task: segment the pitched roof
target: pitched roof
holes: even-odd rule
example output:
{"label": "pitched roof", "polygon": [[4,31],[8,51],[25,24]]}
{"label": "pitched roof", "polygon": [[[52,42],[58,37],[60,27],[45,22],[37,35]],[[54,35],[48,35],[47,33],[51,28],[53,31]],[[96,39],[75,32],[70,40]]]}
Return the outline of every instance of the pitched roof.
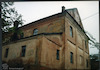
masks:
{"label": "pitched roof", "polygon": [[[35,25],[42,22],[50,20],[50,19],[62,16],[65,16],[65,13],[68,13],[73,19],[84,33],[85,33],[83,25],[81,21],[80,14],[79,16],[78,9],[76,8],[70,8],[72,9],[67,9],[63,12],[58,13],[44,18],[40,19],[25,25],[18,28],[26,28],[24,27]],[[88,38],[89,40],[89,37],[85,34]]]}
{"label": "pitched roof", "polygon": [[68,9],[66,10],[77,22],[81,27],[82,28],[84,29],[83,24],[82,24],[80,16],[77,8],[71,8],[73,9]]}

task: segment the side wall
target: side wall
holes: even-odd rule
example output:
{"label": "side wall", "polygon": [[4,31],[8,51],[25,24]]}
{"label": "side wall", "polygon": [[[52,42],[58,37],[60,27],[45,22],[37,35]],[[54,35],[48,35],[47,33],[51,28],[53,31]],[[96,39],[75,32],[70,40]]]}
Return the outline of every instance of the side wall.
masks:
{"label": "side wall", "polygon": [[[8,45],[3,46],[2,49],[3,53],[2,51],[2,60],[5,61],[6,61],[19,57],[23,59],[24,63],[27,63],[29,61],[33,64],[41,64],[39,65],[44,66],[46,67],[60,69],[60,68],[64,68],[64,50],[63,52],[64,46],[62,37],[61,33],[60,35],[44,35],[36,36],[29,38],[18,41],[16,43],[12,43]],[[26,48],[25,57],[21,57],[22,47],[22,46],[26,45]],[[8,57],[6,58],[4,57],[6,48],[9,48],[8,55]],[[59,60],[57,60],[57,50],[59,50]]]}
{"label": "side wall", "polygon": [[[19,57],[26,61],[29,60],[33,62],[34,64],[36,59],[35,57],[36,55],[36,48],[37,44],[40,44],[37,42],[41,41],[41,37],[40,39],[30,39],[17,41],[16,43],[12,43],[8,45],[3,46],[2,49],[2,60],[4,61],[8,61],[9,59],[13,59]],[[22,50],[22,46],[24,46],[25,44],[26,48],[25,57],[22,57],[21,54]],[[4,57],[6,50],[6,48],[9,48],[8,55],[8,57],[6,58]]]}
{"label": "side wall", "polygon": [[[87,40],[86,36],[84,36],[80,30],[76,27],[75,22],[72,22],[74,21],[67,16],[67,19],[65,16],[65,69],[89,69],[90,67],[90,63],[89,65],[90,61],[89,58],[89,54],[88,41],[87,44],[87,48],[85,48],[85,40]],[[72,27],[73,31],[73,37],[70,36],[70,25]],[[71,51],[73,54],[73,63],[70,62],[71,58],[71,54],[70,56]],[[88,67],[86,67],[86,58],[88,61]]]}
{"label": "side wall", "polygon": [[[24,28],[22,28],[23,34],[24,32],[24,37],[32,36],[33,34],[34,29],[38,29],[38,34],[43,33],[56,33],[63,32],[64,28],[64,17],[56,17],[58,18],[54,18],[43,22],[37,23],[36,24],[32,26],[28,26]],[[34,23],[33,22],[33,24],[34,24]]]}
{"label": "side wall", "polygon": [[[59,69],[64,67],[63,62],[64,64],[64,57],[63,59],[64,53],[63,55],[63,50],[62,50],[64,46],[62,41],[61,36],[57,35],[53,35],[52,37],[48,36],[44,36],[43,39],[42,49],[41,56],[41,65],[44,66],[48,67],[53,68]],[[57,60],[57,50],[59,50],[59,60]]]}

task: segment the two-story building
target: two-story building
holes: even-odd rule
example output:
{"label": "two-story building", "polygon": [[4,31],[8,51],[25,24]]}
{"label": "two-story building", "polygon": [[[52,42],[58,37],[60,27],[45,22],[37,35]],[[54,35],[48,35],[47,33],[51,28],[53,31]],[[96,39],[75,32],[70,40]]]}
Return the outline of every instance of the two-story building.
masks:
{"label": "two-story building", "polygon": [[[80,16],[79,15],[77,8],[69,9],[65,9],[64,5],[62,8],[62,12],[58,13],[42,19],[30,23],[21,27],[18,28],[21,29],[23,33],[23,35],[21,35],[20,39],[16,41],[10,41],[9,43],[5,44],[3,44],[2,49],[2,60],[4,61],[8,61],[9,59],[13,59],[19,57],[21,57],[25,63],[26,62],[29,60],[31,60],[32,64],[39,64],[46,67],[60,69],[90,69],[89,51],[89,49],[88,42],[89,38],[86,34],[83,27]],[[10,38],[11,33],[8,38],[8,42]]]}

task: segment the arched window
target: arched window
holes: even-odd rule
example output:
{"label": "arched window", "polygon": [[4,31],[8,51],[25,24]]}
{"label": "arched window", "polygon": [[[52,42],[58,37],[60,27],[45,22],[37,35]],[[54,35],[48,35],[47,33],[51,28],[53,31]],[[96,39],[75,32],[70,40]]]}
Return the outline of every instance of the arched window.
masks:
{"label": "arched window", "polygon": [[34,29],[33,31],[33,35],[37,35],[38,33],[38,29]]}
{"label": "arched window", "polygon": [[70,36],[73,37],[73,29],[70,25]]}

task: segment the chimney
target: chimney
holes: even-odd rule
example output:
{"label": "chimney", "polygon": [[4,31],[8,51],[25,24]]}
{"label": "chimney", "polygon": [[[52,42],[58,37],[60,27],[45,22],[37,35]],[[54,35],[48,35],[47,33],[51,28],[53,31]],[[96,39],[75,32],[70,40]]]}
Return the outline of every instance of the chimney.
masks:
{"label": "chimney", "polygon": [[64,12],[65,11],[65,7],[63,5],[62,7],[62,12]]}

